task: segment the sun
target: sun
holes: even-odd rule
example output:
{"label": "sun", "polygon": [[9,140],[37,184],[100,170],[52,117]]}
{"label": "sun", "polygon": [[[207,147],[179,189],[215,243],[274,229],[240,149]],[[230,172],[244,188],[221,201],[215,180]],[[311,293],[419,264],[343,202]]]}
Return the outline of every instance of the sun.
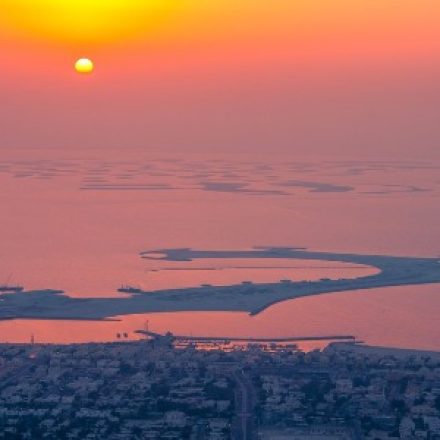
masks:
{"label": "sun", "polygon": [[94,65],[93,61],[87,58],[80,58],[75,62],[75,66],[74,66],[77,73],[84,74],[88,74],[92,73],[94,69]]}

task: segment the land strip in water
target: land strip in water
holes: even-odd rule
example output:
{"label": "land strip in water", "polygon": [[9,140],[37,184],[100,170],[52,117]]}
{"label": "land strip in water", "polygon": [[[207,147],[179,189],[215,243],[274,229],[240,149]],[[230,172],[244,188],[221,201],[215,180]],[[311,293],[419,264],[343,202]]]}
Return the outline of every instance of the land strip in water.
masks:
{"label": "land strip in water", "polygon": [[439,258],[355,254],[349,253],[315,252],[300,248],[263,248],[240,251],[212,251],[194,250],[189,249],[164,249],[140,253],[142,258],[158,260],[177,261],[190,261],[198,259],[246,258],[284,259],[334,261],[359,264],[378,268],[380,272],[372,275],[351,279],[322,279],[318,281],[299,281],[255,284],[251,283],[227,286],[210,286],[154,291],[142,291],[121,297],[85,298],[71,297],[59,290],[44,290],[4,294],[0,296],[0,319],[74,319],[79,320],[102,319],[131,314],[188,311],[216,311],[245,312],[255,315],[272,305],[279,302],[309,296],[349,291],[359,291],[384,287],[440,283],[440,267]]}

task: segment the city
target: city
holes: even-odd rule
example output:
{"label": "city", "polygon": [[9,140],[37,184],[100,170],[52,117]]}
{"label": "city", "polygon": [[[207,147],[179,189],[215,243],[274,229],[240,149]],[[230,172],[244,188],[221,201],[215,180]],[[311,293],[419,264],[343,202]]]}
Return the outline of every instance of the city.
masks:
{"label": "city", "polygon": [[213,348],[200,350],[190,345],[180,348],[173,346],[171,334],[150,340],[101,344],[55,345],[31,344],[0,344],[0,438],[9,439],[101,439],[244,439],[362,439],[379,440],[393,438],[440,440],[440,353],[376,348],[350,343],[331,343],[326,349],[305,353],[292,346],[267,346],[251,344],[225,351]]}

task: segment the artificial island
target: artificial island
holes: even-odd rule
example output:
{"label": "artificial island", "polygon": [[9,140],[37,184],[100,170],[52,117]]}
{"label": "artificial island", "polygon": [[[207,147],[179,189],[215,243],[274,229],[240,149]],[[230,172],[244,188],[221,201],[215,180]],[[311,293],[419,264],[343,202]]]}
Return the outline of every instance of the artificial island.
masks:
{"label": "artificial island", "polygon": [[174,261],[189,261],[197,259],[250,258],[313,260],[352,263],[378,268],[378,272],[372,275],[351,279],[323,279],[316,281],[281,282],[273,283],[249,283],[226,286],[205,286],[155,291],[140,291],[119,297],[87,298],[70,297],[60,290],[46,290],[6,293],[0,296],[0,319],[40,319],[105,320],[117,316],[143,313],[193,311],[230,311],[245,312],[255,315],[272,305],[279,302],[307,296],[394,286],[440,283],[440,266],[438,258],[373,255],[346,253],[316,252],[301,248],[288,248],[270,247],[238,251],[193,250],[189,248],[179,249],[164,249],[142,252],[141,257],[147,259]]}

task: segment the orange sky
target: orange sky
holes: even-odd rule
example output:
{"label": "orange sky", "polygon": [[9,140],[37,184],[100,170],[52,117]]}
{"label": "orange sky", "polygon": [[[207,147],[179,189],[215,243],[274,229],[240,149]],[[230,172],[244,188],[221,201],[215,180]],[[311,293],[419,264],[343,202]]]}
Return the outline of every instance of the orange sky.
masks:
{"label": "orange sky", "polygon": [[[440,53],[440,2],[433,0],[243,0],[3,0],[0,6],[1,96],[0,147],[76,145],[116,146],[115,139],[130,146],[169,149],[203,148],[245,150],[272,148],[296,151],[325,148],[337,152],[377,151],[410,152],[416,139],[422,143],[421,151],[432,152],[440,139],[435,116],[439,103],[438,80]],[[91,78],[78,77],[71,67],[80,55],[94,58],[96,71]]]}

